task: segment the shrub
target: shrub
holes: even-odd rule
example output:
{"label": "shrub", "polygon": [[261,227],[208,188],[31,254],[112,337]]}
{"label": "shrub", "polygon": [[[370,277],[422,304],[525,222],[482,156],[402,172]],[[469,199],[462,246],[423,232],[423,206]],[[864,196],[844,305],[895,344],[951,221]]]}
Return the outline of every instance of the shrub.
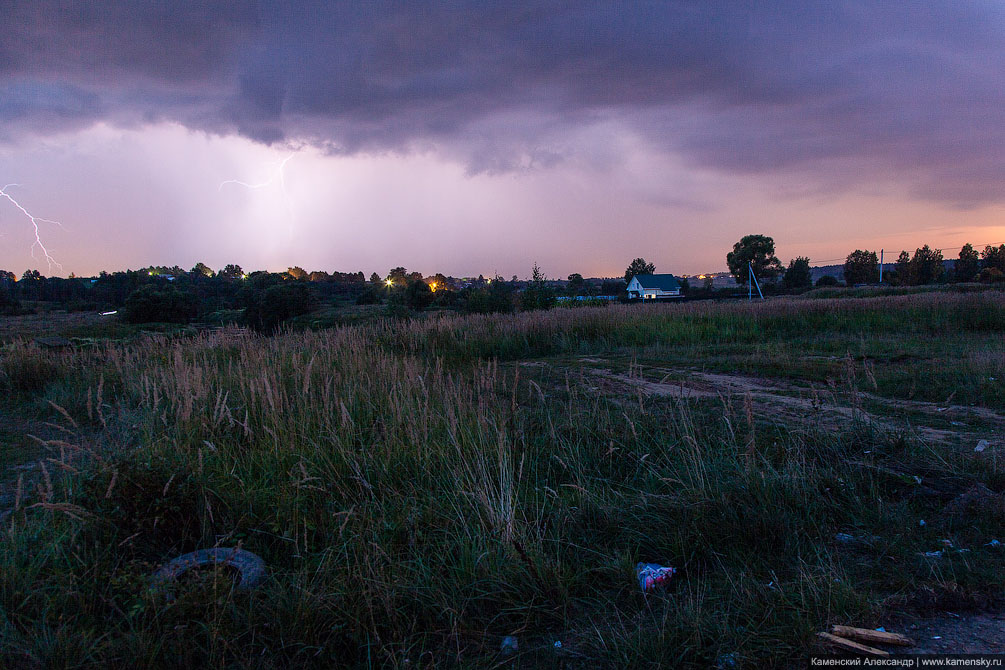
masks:
{"label": "shrub", "polygon": [[797,289],[811,286],[812,282],[808,257],[798,257],[791,260],[782,280],[784,287],[790,289]]}
{"label": "shrub", "polygon": [[379,291],[374,285],[367,284],[355,301],[357,305],[366,305],[379,304],[381,301],[381,297]]}
{"label": "shrub", "polygon": [[282,323],[294,317],[309,313],[315,309],[315,300],[309,284],[297,282],[281,284],[267,288],[245,309],[245,322],[256,331],[271,333],[276,331]]}
{"label": "shrub", "polygon": [[502,281],[494,281],[487,287],[474,288],[465,290],[462,294],[462,309],[469,313],[509,313],[514,311],[515,307],[513,296],[513,288],[510,283]]}
{"label": "shrub", "polygon": [[1005,274],[997,268],[993,267],[989,267],[982,270],[978,276],[978,280],[985,283],[997,283],[1005,281]]}
{"label": "shrub", "polygon": [[837,286],[841,283],[834,277],[830,275],[824,275],[817,280],[816,285],[818,287],[830,287]]}
{"label": "shrub", "polygon": [[413,280],[408,285],[405,292],[405,304],[411,309],[417,311],[422,311],[432,302],[434,297],[432,292],[428,285],[422,280]]}
{"label": "shrub", "polygon": [[124,318],[128,323],[144,323],[157,322],[186,323],[195,317],[198,312],[198,302],[196,296],[172,287],[160,288],[154,285],[145,285],[132,292],[126,300]]}

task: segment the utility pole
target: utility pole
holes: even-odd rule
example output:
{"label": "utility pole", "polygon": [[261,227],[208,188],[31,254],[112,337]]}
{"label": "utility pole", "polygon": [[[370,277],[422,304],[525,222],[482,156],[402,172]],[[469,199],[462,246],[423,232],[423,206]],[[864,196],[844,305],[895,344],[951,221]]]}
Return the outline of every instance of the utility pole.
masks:
{"label": "utility pole", "polygon": [[765,300],[762,292],[757,281],[756,277],[753,272],[751,262],[748,262],[749,279],[748,288],[748,301],[752,301],[752,288],[756,286],[759,295],[762,300]]}
{"label": "utility pole", "polygon": [[884,249],[881,249],[880,260],[879,283],[881,284],[883,280],[884,253]]}

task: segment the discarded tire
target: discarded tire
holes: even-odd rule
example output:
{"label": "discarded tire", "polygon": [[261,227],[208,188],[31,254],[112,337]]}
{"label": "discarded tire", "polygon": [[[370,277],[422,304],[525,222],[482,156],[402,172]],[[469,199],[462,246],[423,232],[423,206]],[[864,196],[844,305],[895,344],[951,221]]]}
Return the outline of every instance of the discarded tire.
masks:
{"label": "discarded tire", "polygon": [[158,569],[154,574],[154,583],[161,585],[176,580],[185,572],[193,568],[218,565],[226,566],[236,569],[240,576],[235,588],[242,589],[252,589],[265,577],[265,563],[260,557],[248,551],[237,548],[212,548],[195,551],[178,557]]}

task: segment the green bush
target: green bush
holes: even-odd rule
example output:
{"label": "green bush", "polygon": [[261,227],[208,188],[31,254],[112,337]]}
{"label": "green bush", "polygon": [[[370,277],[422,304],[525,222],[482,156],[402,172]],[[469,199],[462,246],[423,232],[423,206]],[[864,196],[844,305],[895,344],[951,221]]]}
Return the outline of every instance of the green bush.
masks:
{"label": "green bush", "polygon": [[195,295],[181,291],[172,287],[162,288],[152,285],[145,285],[132,292],[126,300],[125,305],[124,319],[130,323],[148,323],[155,322],[186,323],[192,320],[198,314],[198,301]]}
{"label": "green bush", "polygon": [[816,285],[818,287],[826,287],[839,286],[840,282],[834,277],[829,275],[824,275],[817,280]]}
{"label": "green bush", "polygon": [[310,313],[315,309],[316,302],[309,284],[297,282],[282,284],[270,287],[259,294],[245,310],[245,322],[252,328],[259,332],[271,333],[276,331],[282,323],[297,316]]}
{"label": "green bush", "polygon": [[365,305],[380,304],[381,298],[379,291],[376,287],[371,284],[367,284],[364,288],[355,301],[357,305]]}
{"label": "green bush", "polygon": [[434,297],[432,292],[428,285],[422,280],[414,280],[408,284],[405,294],[405,302],[410,309],[417,311],[422,311],[432,302]]}

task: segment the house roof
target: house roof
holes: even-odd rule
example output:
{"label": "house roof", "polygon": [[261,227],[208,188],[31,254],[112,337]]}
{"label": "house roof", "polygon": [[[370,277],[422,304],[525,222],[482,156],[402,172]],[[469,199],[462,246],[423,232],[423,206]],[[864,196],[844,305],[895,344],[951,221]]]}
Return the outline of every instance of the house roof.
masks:
{"label": "house roof", "polygon": [[680,285],[676,277],[670,274],[638,274],[633,278],[638,280],[643,289],[658,289],[666,291],[680,290]]}

